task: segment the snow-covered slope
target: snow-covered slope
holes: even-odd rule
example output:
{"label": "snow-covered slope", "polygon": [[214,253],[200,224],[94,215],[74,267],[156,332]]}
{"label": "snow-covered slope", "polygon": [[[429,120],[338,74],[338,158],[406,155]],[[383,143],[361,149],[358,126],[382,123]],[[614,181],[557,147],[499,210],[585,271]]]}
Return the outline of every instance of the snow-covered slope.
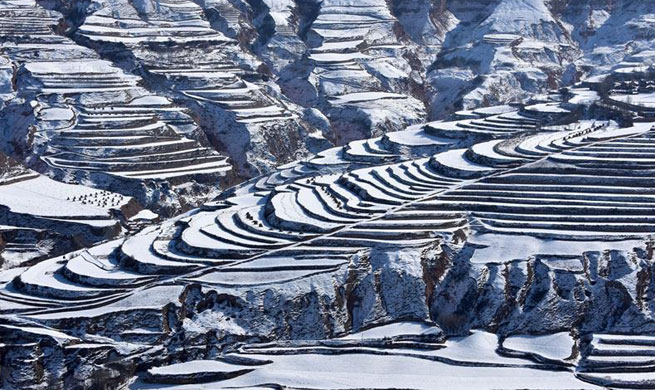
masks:
{"label": "snow-covered slope", "polygon": [[326,142],[319,131],[302,119],[302,109],[281,96],[278,85],[268,81],[268,75],[262,71],[261,61],[240,47],[238,41],[212,28],[201,7],[192,1],[155,2],[151,1],[100,1],[87,11],[92,13],[82,20],[75,34],[79,40],[126,67],[139,68],[147,82],[163,94],[180,102],[191,109],[215,147],[228,154],[234,161],[239,175],[246,177],[269,170],[275,165],[301,158],[319,150]]}
{"label": "snow-covered slope", "polygon": [[[170,212],[179,207],[180,197],[166,182],[181,184],[195,179],[214,182],[231,168],[225,157],[189,137],[199,130],[190,115],[166,98],[154,95],[140,86],[143,82],[138,76],[127,74],[89,49],[55,33],[54,29],[60,16],[39,6],[30,0],[0,3],[0,26],[3,36],[2,48],[13,65],[13,83],[16,97],[8,102],[1,123],[8,128],[3,144],[30,167],[64,181],[84,181],[95,186],[135,196],[143,204]],[[154,192],[170,198],[172,206],[163,201]],[[150,189],[143,185],[144,180],[151,182]],[[27,32],[16,27],[22,25]]]}
{"label": "snow-covered slope", "polygon": [[26,168],[14,160],[0,153],[0,268],[5,269],[20,267],[54,255],[66,253],[74,249],[92,245],[98,242],[113,238],[122,233],[128,226],[128,219],[142,210],[135,199],[107,191],[94,189],[80,185],[61,183]]}
{"label": "snow-covered slope", "polygon": [[92,372],[82,387],[106,386],[140,389],[167,386],[175,388],[298,387],[358,389],[363,387],[428,389],[438,380],[450,388],[548,388],[653,387],[648,361],[655,324],[652,318],[652,213],[653,127],[646,113],[621,102],[629,83],[643,74],[622,66],[602,80],[591,79],[563,92],[550,94],[548,103],[489,107],[458,113],[459,120],[433,122],[328,150],[311,159],[290,164],[226,192],[197,210],[101,245],[0,273],[0,333],[3,337],[0,358],[13,374],[3,379],[6,387],[44,386],[56,377],[77,378],[75,372]]}
{"label": "snow-covered slope", "polygon": [[[0,170],[0,387],[9,389],[39,388],[293,388],[532,389],[655,388],[652,372],[655,270],[653,263],[655,141],[655,76],[650,36],[651,2],[510,0],[479,1],[215,0],[99,0],[82,2],[13,0],[0,2],[0,97],[2,136]],[[183,201],[196,202],[212,193],[218,196],[183,214]],[[154,224],[157,215],[136,203],[178,216]]]}
{"label": "snow-covered slope", "polygon": [[[23,39],[23,45],[55,41],[59,46],[56,57],[52,50],[19,58],[15,50],[7,50],[5,86],[9,88],[2,97],[21,96],[55,76],[28,71],[57,60],[104,60],[93,65],[101,73],[93,77],[115,77],[116,85],[104,85],[122,105],[130,104],[135,95],[155,94],[165,107],[167,97],[186,110],[154,110],[150,113],[181,134],[228,155],[237,171],[224,181],[231,184],[272,170],[277,166],[308,157],[333,145],[342,146],[353,140],[378,136],[429,120],[443,119],[460,110],[523,100],[560,86],[568,85],[589,74],[600,74],[651,45],[649,29],[650,2],[604,1],[559,2],[539,0],[457,1],[299,1],[184,0],[158,1],[101,0],[86,2],[41,1],[39,6],[27,1],[4,2],[7,43]],[[17,142],[2,149],[19,158],[28,155],[30,137],[26,133],[32,121],[21,116],[32,98],[26,97],[6,113],[6,123],[21,124],[11,131]],[[220,164],[207,166],[219,157],[205,149],[187,174],[221,172]],[[77,163],[65,155],[45,160],[52,166],[69,168]],[[179,174],[182,158],[169,163],[160,176],[171,178]],[[84,84],[70,75],[64,80],[47,82]],[[137,171],[141,177],[157,169],[154,165]],[[135,122],[123,128],[152,131]],[[106,97],[107,93],[92,92],[87,88],[85,94]],[[29,78],[27,85],[20,80],[23,72]],[[46,93],[56,92],[56,88],[43,86]],[[93,105],[88,98],[80,104]],[[65,103],[59,99],[56,109]]]}

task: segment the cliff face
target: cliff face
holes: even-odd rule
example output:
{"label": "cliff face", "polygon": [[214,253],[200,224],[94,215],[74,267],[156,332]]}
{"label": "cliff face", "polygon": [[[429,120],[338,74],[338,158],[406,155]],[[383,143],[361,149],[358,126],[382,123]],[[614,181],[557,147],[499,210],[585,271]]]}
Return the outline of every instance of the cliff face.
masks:
{"label": "cliff face", "polygon": [[[94,340],[118,340],[119,349],[109,347],[88,349],[61,335],[38,334],[2,327],[3,342],[20,348],[4,348],[1,362],[5,371],[4,384],[10,388],[113,388],[124,385],[143,367],[159,366],[168,362],[210,359],[239,351],[243,343],[274,343],[278,345],[296,342],[312,345],[310,340],[325,340],[391,321],[427,321],[437,326],[449,337],[463,336],[473,329],[485,329],[503,338],[516,334],[547,334],[565,331],[577,336],[595,333],[652,332],[655,328],[652,318],[653,267],[644,247],[629,251],[584,252],[577,257],[519,260],[503,264],[469,264],[470,247],[447,244],[435,245],[415,250],[393,247],[375,250],[367,255],[355,258],[348,266],[331,273],[310,277],[298,282],[266,287],[211,290],[192,283],[183,289],[177,300],[159,310],[132,310],[73,320],[45,320],[45,325],[66,330],[69,335],[95,334]],[[134,323],[139,325],[139,333],[132,333]],[[62,350],[61,343],[72,345]],[[72,362],[63,367],[62,361]]]}
{"label": "cliff face", "polygon": [[[174,315],[170,313],[165,327],[173,332],[191,332],[198,335],[217,332],[222,337],[251,337],[263,340],[321,340],[366,328],[372,325],[401,319],[433,322],[450,335],[464,335],[472,329],[487,329],[502,336],[518,333],[553,333],[564,330],[581,334],[592,333],[633,331],[648,332],[653,330],[651,299],[652,289],[652,266],[644,247],[629,251],[584,252],[574,258],[525,259],[502,264],[470,264],[471,248],[442,244],[415,250],[403,248],[376,249],[369,255],[360,257],[338,272],[314,277],[284,288],[243,289],[238,293],[224,294],[190,285],[180,297],[181,307]],[[210,319],[219,320],[219,324],[213,325]]]}

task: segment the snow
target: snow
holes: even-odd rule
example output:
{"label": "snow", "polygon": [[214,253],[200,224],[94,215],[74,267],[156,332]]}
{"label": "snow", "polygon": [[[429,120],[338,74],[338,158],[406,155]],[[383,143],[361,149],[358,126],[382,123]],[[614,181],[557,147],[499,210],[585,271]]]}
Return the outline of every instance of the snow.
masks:
{"label": "snow", "polygon": [[148,96],[139,97],[132,100],[129,104],[132,106],[163,106],[171,104],[169,100],[163,97],[154,95],[146,95]]}
{"label": "snow", "polygon": [[438,335],[441,331],[438,327],[418,322],[398,322],[394,323],[375,327],[363,331],[350,334],[341,338],[342,339],[350,340],[373,339],[389,338],[398,336],[409,335]]}
{"label": "snow", "polygon": [[655,108],[655,92],[650,93],[644,93],[627,95],[625,94],[613,94],[609,96],[610,99],[616,101],[637,106],[648,108]]}
{"label": "snow", "polygon": [[159,218],[159,215],[147,209],[144,209],[139,212],[130,218],[130,220],[138,221],[139,220],[147,220],[151,221],[156,219]]}
{"label": "snow", "polygon": [[318,62],[329,63],[335,63],[352,61],[354,60],[368,58],[369,56],[365,54],[358,52],[352,53],[314,53],[310,55],[310,59]]}
{"label": "snow", "polygon": [[111,313],[118,313],[127,311],[150,310],[161,311],[162,307],[171,302],[177,302],[177,299],[183,290],[183,286],[176,285],[172,286],[157,286],[144,289],[136,290],[129,294],[125,294],[125,297],[115,302],[106,304],[95,308],[75,309],[72,307],[65,311],[57,311],[35,314],[30,314],[29,317],[38,320],[54,320],[70,318],[74,319],[79,318],[92,318]]}
{"label": "snow", "polygon": [[503,0],[495,8],[493,12],[481,25],[488,28],[491,31],[506,33],[520,33],[534,26],[547,22],[556,23],[542,0]]}
{"label": "snow", "polygon": [[497,364],[520,365],[528,362],[521,359],[503,357],[497,354],[496,350],[499,344],[497,334],[476,330],[467,336],[450,338],[445,343],[445,348],[436,350],[430,353],[431,355],[444,357],[455,361],[472,363],[475,362]]}
{"label": "snow", "polygon": [[22,273],[28,268],[26,267],[16,267],[10,269],[4,270],[0,270],[0,285],[5,284],[11,282],[14,278],[18,276]]}
{"label": "snow", "polygon": [[590,18],[589,18],[592,24],[595,28],[599,28],[603,26],[607,20],[611,17],[610,13],[603,9],[592,9],[591,12]]}
{"label": "snow", "polygon": [[218,173],[223,174],[231,169],[230,166],[223,161],[211,161],[211,162],[192,164],[192,163],[183,167],[152,170],[137,171],[109,172],[113,175],[138,179],[148,179],[165,180],[171,178],[196,174]]}
{"label": "snow", "polygon": [[305,212],[298,203],[296,193],[279,193],[272,197],[271,202],[275,210],[275,215],[279,218],[285,221],[310,225],[323,229],[334,229],[340,227],[340,224],[323,221],[311,217],[307,214]]}
{"label": "snow", "polygon": [[519,39],[521,39],[521,35],[512,34],[497,33],[493,34],[488,34],[484,35],[484,39],[488,41],[498,42],[509,43],[513,42]]}
{"label": "snow", "polygon": [[47,74],[60,74],[65,75],[73,73],[104,75],[108,73],[117,74],[121,71],[113,66],[110,62],[102,60],[86,60],[80,61],[70,60],[72,61],[56,62],[31,62],[26,64],[25,68],[32,73]]}
{"label": "snow", "polygon": [[0,324],[0,328],[19,330],[24,332],[36,334],[50,337],[56,340],[59,345],[73,341],[80,341],[79,339],[68,335],[60,331],[54,329],[43,327],[27,326],[25,325],[17,326],[6,324]]}
{"label": "snow", "polygon": [[507,156],[499,153],[494,149],[505,140],[500,139],[476,144],[469,149],[476,154],[482,156],[492,159],[492,160],[504,163],[509,163],[522,161],[522,159],[518,157],[513,157]]}
{"label": "snow", "polygon": [[123,280],[135,280],[148,278],[148,276],[120,269],[117,264],[110,264],[106,261],[95,258],[88,251],[84,251],[66,262],[66,269],[77,275],[91,279],[112,280],[120,281]]}
{"label": "snow", "polygon": [[578,256],[587,251],[602,251],[607,249],[630,250],[643,244],[642,240],[630,240],[606,241],[543,239],[526,235],[485,233],[474,235],[470,238],[469,243],[484,246],[480,249],[476,249],[474,254],[470,261],[474,263],[505,263],[520,259],[526,259],[531,256],[539,255]]}
{"label": "snow", "polygon": [[[181,328],[170,329],[200,342],[206,334],[228,334],[271,340],[284,333],[286,350],[299,356],[260,354],[272,364],[254,367],[253,373],[206,387],[370,388],[593,388],[569,371],[535,370],[536,361],[500,356],[497,335],[479,330],[438,343],[375,346],[371,339],[438,334],[436,325],[395,320],[440,317],[442,307],[430,307],[434,302],[456,305],[469,299],[457,286],[479,292],[488,279],[502,301],[505,269],[527,300],[535,296],[526,277],[528,260],[496,265],[537,256],[556,278],[582,280],[591,300],[604,283],[585,283],[590,265],[579,260],[586,252],[641,247],[655,224],[653,216],[631,215],[627,223],[609,215],[616,209],[650,210],[652,194],[639,193],[638,180],[650,181],[647,170],[630,178],[637,185],[624,193],[608,184],[599,195],[590,185],[579,190],[543,188],[531,178],[558,185],[560,172],[582,181],[603,180],[580,163],[655,162],[646,150],[640,158],[598,157],[613,152],[611,143],[573,150],[574,146],[640,133],[653,123],[581,134],[574,128],[535,126],[530,116],[563,118],[572,105],[598,101],[596,91],[574,87],[569,102],[531,105],[523,117],[514,106],[475,107],[507,101],[551,101],[556,95],[539,95],[554,79],[576,77],[575,69],[588,69],[574,40],[578,30],[553,17],[544,0],[500,0],[493,2],[446,2],[443,10],[426,1],[324,0],[308,20],[294,0],[270,0],[227,22],[235,37],[254,31],[270,33],[259,36],[255,49],[244,54],[240,47],[185,43],[222,40],[211,6],[221,15],[239,2],[119,0],[93,3],[77,33],[104,42],[122,41],[115,49],[141,71],[162,74],[158,93],[176,97],[176,103],[143,90],[152,86],[84,49],[76,61],[61,60],[61,46],[42,47],[38,57],[7,61],[28,69],[17,73],[20,98],[34,107],[37,141],[29,154],[57,148],[52,139],[85,144],[68,154],[89,159],[67,162],[66,154],[48,155],[42,167],[70,178],[79,177],[108,160],[116,182],[169,178],[229,169],[224,159],[210,164],[201,155],[178,161],[179,153],[211,152],[190,139],[160,142],[136,134],[117,141],[112,134],[155,130],[163,125],[119,127],[117,120],[147,120],[173,108],[221,127],[213,140],[227,147],[234,156],[248,155],[242,163],[269,161],[244,173],[283,164],[277,172],[258,178],[238,192],[258,194],[218,200],[165,225],[131,234],[128,238],[63,259],[45,260],[22,272],[2,275],[3,284],[17,276],[26,282],[20,295],[28,303],[3,306],[3,311],[67,326],[77,319],[117,313],[135,318],[135,332],[118,330],[125,337],[162,325],[140,323],[161,317],[163,304],[180,305],[182,288],[194,282],[220,294],[235,294],[244,316],[254,312],[254,318],[232,317],[220,310],[188,311]],[[66,200],[80,193],[39,178],[0,187],[0,204],[32,215],[47,214],[53,221],[74,217],[95,225],[110,222],[109,211],[128,203],[105,207]],[[560,360],[569,356],[574,340],[565,332],[554,334],[509,336],[502,346]],[[440,250],[450,259],[463,259],[465,275],[447,271],[435,289],[452,282],[456,287],[430,299],[419,252]],[[309,127],[302,107],[315,106],[322,108],[323,132],[347,147],[328,150],[297,165],[282,163],[312,155],[303,142],[325,140]],[[387,324],[328,341],[314,340],[316,318],[343,306],[343,291],[358,304],[347,316],[333,316],[325,331],[340,335],[378,323]],[[536,317],[527,309],[515,311],[509,323],[484,315],[469,321],[487,330],[496,325],[526,332],[560,323],[518,322]],[[151,373],[179,375],[226,370],[227,362],[200,360],[151,369]],[[565,279],[560,290],[550,290],[540,305],[557,320],[568,321],[572,305],[583,304],[565,298]],[[153,355],[158,363],[210,355],[178,354],[180,338],[169,337],[159,354],[143,354],[144,370]],[[408,125],[461,107],[469,120],[405,129]],[[430,44],[413,46],[410,36],[396,33],[420,29],[419,23],[428,24]],[[290,149],[257,146],[273,133],[291,136]],[[293,313],[273,319],[266,305],[272,302],[297,303]],[[39,296],[70,294],[75,303],[49,301],[44,304],[64,305],[53,310],[39,308]],[[598,26],[615,22],[614,13],[590,10],[582,15]],[[633,298],[637,264],[614,282],[624,284]],[[164,192],[144,182],[145,197],[156,202]],[[635,240],[616,239],[632,227],[642,230]],[[79,96],[42,96],[42,92],[93,92]],[[536,164],[504,174],[503,163],[517,166],[538,160]],[[152,220],[159,216],[145,209],[131,220]],[[151,43],[167,41],[176,47],[172,54]],[[197,186],[175,183],[170,189],[195,192]],[[620,69],[635,70],[644,64],[624,60]],[[277,101],[283,90],[306,95]],[[121,288],[90,289],[94,283],[114,283]],[[289,339],[320,345],[300,350]],[[171,158],[164,167],[150,165],[150,159]],[[430,110],[408,94],[424,94]],[[619,57],[609,46],[593,53]],[[91,138],[120,146],[93,147]],[[349,289],[351,276],[364,279],[356,289]],[[440,14],[436,21],[419,8],[424,6]],[[653,95],[634,95],[649,107]],[[252,77],[266,67],[273,78]],[[386,246],[398,246],[386,257],[378,253]],[[294,68],[292,79],[284,78],[287,63]],[[296,28],[309,29],[307,37],[297,38]],[[189,203],[171,198],[170,209]],[[186,134],[196,134],[197,127],[184,124]],[[393,159],[404,165],[372,165]],[[594,26],[588,26],[590,45],[594,45]],[[624,50],[642,49],[637,39]],[[618,235],[601,231],[626,226]],[[631,149],[646,138],[616,148]],[[330,347],[348,345],[347,355]],[[256,354],[242,345],[240,356]],[[643,13],[640,23],[652,22],[653,17]],[[492,175],[485,181],[459,179]],[[75,124],[45,123],[69,120],[81,121]],[[529,138],[538,127],[547,133]],[[82,135],[99,129],[97,138]],[[88,322],[87,329],[96,329],[96,320]],[[165,62],[166,69],[149,69]],[[637,263],[641,252],[628,259]]]}
{"label": "snow", "polygon": [[123,253],[141,263],[154,267],[180,267],[184,269],[195,264],[191,263],[183,263],[169,260],[156,256],[151,250],[151,243],[159,236],[160,232],[155,226],[144,230],[137,235],[128,238],[122,245],[122,249]]}
{"label": "snow", "polygon": [[443,165],[447,167],[455,168],[459,170],[477,172],[486,172],[491,171],[494,169],[487,166],[482,165],[469,161],[464,155],[467,149],[455,149],[446,152],[440,153],[434,156],[434,159]]}
{"label": "snow", "polygon": [[407,96],[399,94],[384,92],[360,92],[358,93],[353,93],[339,96],[331,97],[330,102],[335,105],[343,105],[348,104],[361,103],[373,100],[386,99],[403,99]]}
{"label": "snow", "polygon": [[47,121],[69,121],[73,119],[75,115],[72,109],[68,108],[62,108],[55,107],[43,109],[39,112],[39,116],[42,120]]}
{"label": "snow", "polygon": [[90,288],[70,282],[63,277],[58,271],[64,266],[60,261],[63,259],[54,258],[43,261],[27,269],[27,270],[19,276],[24,283],[56,290],[64,291],[68,293],[72,296],[78,293],[90,293],[95,294],[99,290]]}
{"label": "snow", "polygon": [[548,358],[548,359],[563,360],[571,356],[574,345],[574,341],[568,332],[554,333],[556,334],[535,336],[531,335],[520,335],[507,337],[503,342],[503,347],[511,350],[532,353]]}
{"label": "snow", "polygon": [[600,75],[592,76],[588,77],[583,80],[585,83],[598,84],[602,83],[607,77],[607,75],[603,74],[604,75]]}
{"label": "snow", "polygon": [[569,113],[570,111],[556,104],[548,103],[541,103],[543,104],[538,104],[525,107],[525,110],[540,112],[547,113],[557,113],[555,114]]}
{"label": "snow", "polygon": [[592,104],[601,99],[596,91],[585,88],[572,88],[570,91],[574,96],[567,101],[572,104],[587,105]]}
{"label": "snow", "polygon": [[390,142],[411,147],[419,146],[440,145],[448,145],[454,142],[452,139],[443,137],[438,137],[425,132],[421,125],[418,129],[409,129],[404,131],[392,132],[385,135]]}
{"label": "snow", "polygon": [[314,53],[327,52],[338,51],[349,50],[347,49],[354,50],[362,41],[359,39],[355,40],[348,40],[329,42],[325,42],[318,48],[314,49]]}
{"label": "snow", "polygon": [[[110,217],[109,210],[113,208],[118,208],[128,202],[130,198],[117,195],[120,200],[116,204],[103,207],[89,203],[93,202],[97,204],[94,197],[114,197],[114,194],[108,195],[102,191],[81,186],[58,182],[44,176],[40,176],[32,179],[5,185],[0,185],[0,204],[8,207],[14,212],[50,217],[84,217],[88,219],[95,218]],[[81,204],[82,200],[72,201],[73,197],[78,198],[85,196],[89,199],[87,204]]]}
{"label": "snow", "polygon": [[481,116],[490,116],[510,113],[519,111],[514,107],[507,105],[501,105],[499,106],[495,106],[480,108],[478,108],[472,111],[475,114]]}
{"label": "snow", "polygon": [[247,366],[241,366],[214,360],[195,360],[186,362],[173,364],[167,366],[155,367],[148,370],[149,374],[162,375],[188,375],[196,373],[219,373],[223,372],[228,373],[250,368]]}
{"label": "snow", "polygon": [[262,286],[276,284],[281,284],[291,282],[295,280],[299,280],[321,272],[325,272],[325,270],[320,271],[314,270],[302,270],[274,271],[267,270],[263,271],[248,271],[212,272],[194,279],[196,281],[203,283],[220,286],[235,287]]}
{"label": "snow", "polygon": [[332,258],[327,254],[322,258],[318,259],[310,258],[312,259],[303,258],[299,256],[294,257],[290,256],[279,257],[275,256],[259,257],[254,259],[241,262],[230,267],[232,269],[250,269],[248,270],[262,269],[262,271],[267,271],[276,268],[288,268],[293,267],[295,268],[310,267],[318,269],[322,267],[327,269],[337,267],[348,262],[348,258],[340,258],[336,257]]}
{"label": "snow", "polygon": [[572,373],[564,371],[549,371],[516,367],[512,368],[470,367],[450,365],[439,362],[400,356],[383,356],[361,353],[356,354],[334,355],[301,354],[288,356],[248,355],[248,357],[264,360],[273,360],[271,364],[259,367],[252,372],[233,379],[214,383],[174,386],[175,390],[188,389],[214,389],[242,387],[254,388],[262,383],[275,383],[285,387],[295,388],[336,389],[388,389],[395,388],[402,389],[433,390],[437,387],[450,390],[489,389],[509,388],[562,390],[579,389],[594,389],[598,387],[577,380]]}
{"label": "snow", "polygon": [[602,130],[602,132],[590,134],[588,137],[593,140],[600,140],[623,137],[627,137],[632,135],[636,135],[650,131],[653,127],[653,123],[643,122],[641,123],[634,123],[634,125],[630,127],[626,127],[610,126]]}
{"label": "snow", "polygon": [[621,67],[614,69],[614,73],[621,75],[637,74],[641,74],[647,71],[648,71],[649,67],[647,66],[624,66],[626,67]]}
{"label": "snow", "polygon": [[355,215],[349,218],[340,216],[332,212],[336,207],[332,202],[326,208],[321,201],[322,197],[319,193],[307,188],[301,188],[298,192],[298,202],[313,215],[325,220],[339,224],[345,224],[354,222],[356,217]]}
{"label": "snow", "polygon": [[556,43],[545,42],[531,39],[526,39],[516,46],[519,50],[524,51],[530,50],[540,52],[546,49],[557,51],[557,49],[560,44]]}
{"label": "snow", "polygon": [[[67,178],[88,177],[88,171],[111,171],[119,177],[110,178],[112,182],[127,182],[126,178],[134,180],[158,179],[181,178],[190,179],[197,175],[220,176],[231,168],[225,163],[213,168],[192,164],[194,160],[220,159],[219,153],[199,145],[195,140],[184,139],[189,155],[187,160],[165,160],[171,148],[181,153],[183,148],[172,148],[171,138],[180,140],[182,131],[193,134],[195,125],[187,112],[163,96],[157,96],[145,90],[139,77],[125,72],[111,62],[99,58],[97,53],[51,31],[62,16],[56,12],[45,10],[34,2],[28,1],[15,8],[5,3],[4,24],[14,15],[22,23],[35,28],[35,36],[22,35],[19,44],[7,43],[9,57],[14,65],[24,67],[31,81],[17,80],[35,111],[35,139],[32,152],[35,158],[45,162],[43,169]],[[157,13],[163,10],[163,14],[142,19],[135,7],[151,7],[144,3],[122,5],[117,2],[105,2],[91,10],[77,32],[80,36],[89,32],[91,39],[102,39],[103,34],[109,34],[108,41],[125,41],[130,43],[150,41],[171,42],[178,38],[177,42],[208,41],[225,43],[234,42],[211,28],[208,21],[203,18],[202,8],[192,2],[157,2]],[[144,130],[148,128],[132,129],[119,121],[150,121],[159,116],[163,119],[158,125],[170,126],[162,142],[134,144],[145,139],[125,136],[122,143],[115,133]],[[129,160],[147,168],[133,174],[122,172],[119,159]],[[92,175],[88,180],[99,186],[100,175]],[[154,171],[162,167],[177,166],[175,170]],[[20,30],[9,28],[7,34],[20,34]],[[72,214],[80,206],[70,205]],[[151,152],[156,150],[161,152],[157,158]],[[44,94],[60,95],[43,98]],[[88,211],[91,216],[98,212]],[[69,121],[73,123],[51,123]]]}
{"label": "snow", "polygon": [[[621,387],[623,388],[643,388],[642,385],[650,385],[655,379],[655,373],[651,372],[623,372],[615,373],[617,372],[608,373],[604,372],[596,373],[589,372],[591,373],[584,373],[585,376],[602,380],[623,381],[628,382]],[[611,386],[615,388],[617,386]]]}
{"label": "snow", "polygon": [[[205,26],[193,27],[195,26],[185,26],[177,23],[168,26],[160,25],[144,25],[144,27],[133,27],[126,29],[119,27],[110,27],[105,24],[112,21],[102,20],[107,18],[95,18],[86,23],[81,26],[80,31],[85,36],[90,39],[105,42],[132,44],[140,44],[152,42],[171,42],[184,43],[207,42],[214,42],[223,43],[232,41],[218,32]],[[101,24],[91,24],[93,23],[103,23]]]}
{"label": "snow", "polygon": [[19,171],[23,171],[25,173],[21,173],[15,174],[10,170],[7,172],[3,172],[4,177],[0,175],[0,185],[7,185],[12,183],[19,182],[36,178],[40,175],[35,172],[29,170],[25,171],[22,170],[22,167],[18,167]]}
{"label": "snow", "polygon": [[655,336],[644,335],[632,334],[609,334],[597,333],[593,335],[596,341],[599,339],[610,340],[615,342],[620,341],[625,341],[629,344],[634,343],[650,343],[655,345]]}

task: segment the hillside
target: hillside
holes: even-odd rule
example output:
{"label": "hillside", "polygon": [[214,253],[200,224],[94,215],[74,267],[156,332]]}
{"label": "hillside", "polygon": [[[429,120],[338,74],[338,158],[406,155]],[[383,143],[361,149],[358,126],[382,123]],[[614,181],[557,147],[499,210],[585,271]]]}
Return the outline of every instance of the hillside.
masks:
{"label": "hillside", "polygon": [[10,374],[3,383],[19,388],[61,383],[55,377],[80,378],[75,372],[87,372],[83,386],[146,388],[168,385],[215,388],[266,386],[329,388],[394,387],[429,389],[437,380],[451,388],[548,388],[654,387],[649,368],[653,334],[652,277],[652,154],[653,124],[649,121],[650,71],[638,56],[607,73],[551,95],[540,103],[489,107],[458,113],[459,119],[433,122],[329,150],[232,189],[194,211],[114,241],[2,273],[2,361]]}
{"label": "hillside", "polygon": [[655,3],[624,0],[451,0],[278,0],[0,0],[0,323],[0,387],[8,389],[550,389],[655,388],[655,270],[653,263],[655,220],[655,54],[652,44]]}
{"label": "hillside", "polygon": [[[236,0],[186,1],[93,1],[69,3],[52,0],[35,3],[13,1],[6,4],[22,4],[27,19],[37,11],[42,14],[37,41],[58,40],[64,45],[76,44],[80,53],[68,51],[62,57],[102,57],[132,76],[119,83],[139,83],[152,93],[171,100],[189,112],[195,123],[175,124],[183,134],[208,143],[231,158],[238,177],[247,178],[324,149],[331,143],[337,145],[394,131],[429,120],[443,119],[458,110],[519,101],[557,87],[569,85],[586,76],[609,70],[628,56],[650,48],[650,2],[613,1],[436,1],[395,1],[368,0],[355,6],[349,1],[246,1]],[[20,28],[5,31],[7,41],[26,39]],[[16,68],[26,63],[25,57],[7,51],[8,59]],[[7,18],[21,17],[17,10],[6,10]],[[49,61],[52,54],[45,54],[38,61]],[[31,88],[18,86],[17,94]]]}

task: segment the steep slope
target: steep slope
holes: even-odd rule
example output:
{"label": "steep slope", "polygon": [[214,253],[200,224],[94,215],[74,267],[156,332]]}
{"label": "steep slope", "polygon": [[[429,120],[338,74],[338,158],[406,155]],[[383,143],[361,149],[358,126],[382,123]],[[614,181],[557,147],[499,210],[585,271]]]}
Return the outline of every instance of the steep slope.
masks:
{"label": "steep slope", "polygon": [[[4,151],[66,183],[55,182],[0,156],[0,360],[2,388],[325,388],[507,388],[536,389],[655,388],[653,372],[655,270],[653,266],[655,74],[650,39],[650,4],[624,1],[369,1],[111,0],[75,2],[17,0],[0,2],[2,41],[0,76]],[[137,222],[157,217],[128,198],[77,183],[134,193],[142,202],[178,213],[177,200],[200,198],[229,169],[227,161],[204,142],[206,136],[215,147],[234,156],[238,174],[225,181],[249,178],[196,209],[157,224]],[[81,236],[52,253],[53,231]]]}
{"label": "steep slope", "polygon": [[434,91],[430,98],[433,115],[441,116],[455,110],[519,100],[534,94],[567,82],[564,73],[578,55],[577,47],[562,24],[555,19],[542,0],[521,1],[505,0],[494,2],[461,1],[452,2],[450,9],[459,22],[447,35],[438,59],[429,67],[428,78]]}
{"label": "steep slope", "polygon": [[185,199],[184,190],[171,189],[171,183],[180,185],[196,180],[214,183],[230,169],[225,157],[186,136],[197,134],[197,125],[187,113],[165,98],[154,95],[140,86],[142,82],[138,77],[124,72],[107,61],[99,59],[96,53],[54,33],[60,15],[42,8],[29,0],[0,3],[0,14],[3,37],[2,47],[13,65],[13,83],[16,97],[9,102],[0,121],[9,130],[2,145],[29,166],[63,181],[76,181],[134,196],[143,204],[171,214],[184,207],[186,202],[194,203],[193,193]]}
{"label": "steep slope", "polygon": [[[343,145],[353,140],[383,135],[429,119],[443,119],[459,110],[520,101],[551,89],[571,84],[591,73],[603,73],[629,56],[650,47],[648,18],[650,3],[590,1],[576,2],[534,0],[409,2],[375,1],[353,3],[339,0],[323,2],[308,0],[268,1],[216,0],[163,2],[114,0],[69,4],[65,2],[42,2],[65,13],[67,34],[128,71],[138,73],[150,88],[189,108],[213,146],[231,157],[237,169],[237,181],[270,171],[275,167],[316,153],[334,144]],[[186,129],[202,139],[201,131]]]}
{"label": "steep slope", "polygon": [[651,16],[655,11],[655,5],[651,2],[634,2],[622,1],[588,1],[570,2],[565,9],[560,11],[562,21],[567,23],[572,32],[572,37],[578,42],[583,53],[582,58],[577,62],[578,67],[585,71],[594,74],[601,74],[635,53],[653,49],[652,39],[653,35],[653,21]]}
{"label": "steep slope", "polygon": [[90,13],[81,23],[75,34],[78,41],[96,50],[107,58],[114,59],[125,67],[139,72],[153,88],[191,109],[215,147],[227,153],[235,163],[239,176],[249,177],[271,169],[274,165],[292,161],[323,149],[327,143],[316,129],[302,119],[303,111],[281,96],[276,85],[269,81],[258,59],[240,48],[237,41],[211,28],[201,7],[191,1],[153,2],[104,1],[92,4],[86,12]]}
{"label": "steep slope", "polygon": [[443,119],[459,110],[518,101],[576,81],[586,75],[606,72],[629,56],[650,47],[650,2],[510,0],[478,1],[370,1],[366,2],[294,0],[282,1],[203,0],[166,2],[114,0],[74,3],[42,0],[42,4],[65,13],[64,32],[129,73],[138,73],[150,89],[188,107],[202,129],[184,128],[187,135],[201,139],[206,135],[215,147],[231,157],[237,169],[237,181],[270,171],[275,167],[316,153],[334,144],[343,145],[353,140],[382,135],[428,119]]}
{"label": "steep slope", "polygon": [[[69,14],[71,23],[80,25],[75,34],[77,40],[130,69],[139,69],[151,85],[165,93],[195,111],[205,131],[217,147],[230,155],[244,176],[266,172],[276,164],[286,163],[328,147],[323,136],[340,145],[351,140],[400,129],[425,118],[425,105],[421,101],[422,80],[413,68],[412,54],[407,52],[403,43],[408,43],[397,30],[396,23],[385,2],[372,2],[364,7],[353,7],[348,3],[275,2],[271,3],[253,1],[249,3],[217,1],[163,3],[114,1],[92,3],[85,9],[74,8]],[[327,127],[325,117],[309,107],[318,107],[332,124]],[[184,29],[170,27],[185,23]],[[77,17],[81,13],[89,14],[83,19]],[[341,17],[345,22],[334,23]]]}
{"label": "steep slope", "polygon": [[318,104],[327,115],[339,144],[356,139],[376,136],[383,132],[398,130],[404,126],[424,119],[424,105],[409,93],[422,82],[411,77],[413,70],[408,60],[403,56],[405,49],[395,27],[396,22],[384,1],[374,1],[358,2],[356,6],[350,1],[322,1],[317,17],[311,25],[307,40],[310,47],[309,59],[313,68],[307,79],[313,86]]}
{"label": "steep slope", "polygon": [[[655,328],[652,313],[652,182],[652,124],[632,113],[635,124],[620,127],[613,121],[594,119],[591,114],[611,116],[628,110],[619,106],[627,77],[642,77],[622,66],[602,82],[587,82],[556,96],[561,101],[513,107],[500,106],[461,113],[466,119],[428,124],[368,141],[352,142],[239,187],[195,211],[122,239],[0,274],[0,331],[12,347],[0,348],[2,363],[12,368],[12,375],[3,379],[6,387],[58,385],[54,375],[73,379],[73,370],[88,370],[86,387],[129,385],[133,388],[167,385],[216,388],[276,386],[330,388],[338,379],[340,388],[397,387],[400,374],[407,388],[429,388],[432,383],[418,379],[440,377],[454,388],[596,388],[595,384],[614,386],[652,386],[644,351]],[[619,334],[642,333],[645,340],[631,340]],[[602,356],[623,356],[623,360],[603,361]],[[612,84],[610,96],[600,96],[608,83]],[[394,362],[385,375],[378,367]],[[75,361],[74,366],[61,366],[60,361]]]}

